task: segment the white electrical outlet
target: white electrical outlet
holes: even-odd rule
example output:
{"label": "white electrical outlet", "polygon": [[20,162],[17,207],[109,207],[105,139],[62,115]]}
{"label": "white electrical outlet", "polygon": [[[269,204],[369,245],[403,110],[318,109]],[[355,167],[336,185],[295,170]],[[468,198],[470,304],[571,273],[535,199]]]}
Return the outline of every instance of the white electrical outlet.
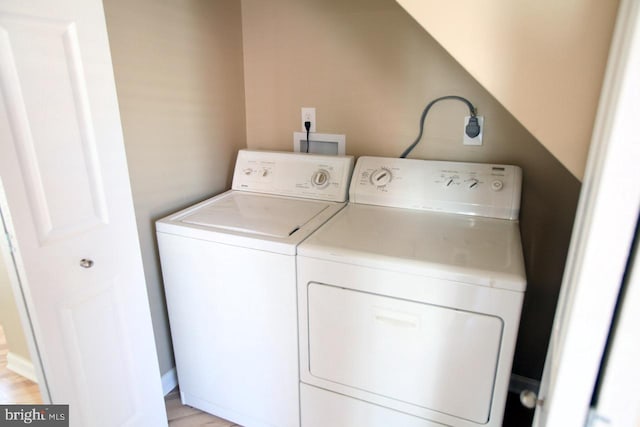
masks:
{"label": "white electrical outlet", "polygon": [[483,137],[484,127],[484,116],[476,116],[478,120],[478,123],[480,127],[480,132],[475,138],[470,138],[466,133],[466,127],[469,122],[470,116],[466,116],[464,120],[463,133],[463,144],[466,145],[481,146]]}
{"label": "white electrical outlet", "polygon": [[301,130],[306,133],[306,129],[304,124],[307,120],[311,122],[310,132],[316,132],[316,109],[313,107],[301,107]]}

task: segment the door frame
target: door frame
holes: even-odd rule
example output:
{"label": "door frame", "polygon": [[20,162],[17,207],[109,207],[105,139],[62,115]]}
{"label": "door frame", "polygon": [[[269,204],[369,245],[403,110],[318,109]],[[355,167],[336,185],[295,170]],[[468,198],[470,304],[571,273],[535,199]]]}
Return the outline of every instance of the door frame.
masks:
{"label": "door frame", "polygon": [[640,358],[640,348],[637,337],[637,328],[640,323],[640,253],[638,249],[640,239],[637,234],[633,259],[628,268],[627,280],[623,287],[621,300],[616,311],[616,317],[605,355],[607,362],[601,369],[597,393],[593,408],[590,412],[590,419],[592,427],[601,426],[628,426],[637,425],[640,420],[640,401],[638,400],[637,385],[640,381],[640,366],[637,362]]}
{"label": "door frame", "polygon": [[28,284],[22,278],[26,276],[21,272],[24,267],[17,246],[13,240],[15,235],[9,208],[2,181],[0,176],[0,258],[0,262],[5,262],[10,284],[14,297],[14,302],[18,311],[22,327],[28,347],[31,360],[38,383],[42,404],[51,404],[51,397],[36,338],[30,316],[30,305]]}
{"label": "door frame", "polygon": [[612,320],[629,260],[636,229],[640,199],[640,133],[637,128],[637,118],[640,113],[640,66],[640,2],[633,0],[622,0],[620,4],[592,138],[589,156],[551,336],[539,396],[542,401],[536,410],[533,426],[584,426],[589,415],[591,401],[601,369],[602,359],[612,327]]}

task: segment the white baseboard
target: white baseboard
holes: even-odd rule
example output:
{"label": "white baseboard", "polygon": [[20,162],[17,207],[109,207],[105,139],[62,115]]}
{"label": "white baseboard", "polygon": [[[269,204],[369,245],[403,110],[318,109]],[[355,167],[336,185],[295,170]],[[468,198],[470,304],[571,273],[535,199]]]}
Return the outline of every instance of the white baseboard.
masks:
{"label": "white baseboard", "polygon": [[176,368],[174,367],[162,375],[161,379],[163,390],[165,396],[178,385],[178,381]]}
{"label": "white baseboard", "polygon": [[34,382],[38,382],[32,362],[28,359],[16,354],[9,351],[7,354],[7,369]]}

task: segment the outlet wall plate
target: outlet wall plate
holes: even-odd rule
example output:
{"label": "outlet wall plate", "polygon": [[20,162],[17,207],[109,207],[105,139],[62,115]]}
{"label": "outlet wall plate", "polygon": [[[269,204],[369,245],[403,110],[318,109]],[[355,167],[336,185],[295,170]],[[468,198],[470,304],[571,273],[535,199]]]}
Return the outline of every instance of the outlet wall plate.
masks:
{"label": "outlet wall plate", "polygon": [[471,116],[467,116],[464,118],[463,135],[463,144],[466,145],[480,146],[483,145],[484,120],[484,116],[475,116],[478,118],[478,122],[480,126],[480,132],[475,138],[471,138],[466,134],[465,130]]}
{"label": "outlet wall plate", "polygon": [[[324,134],[311,132],[309,136],[311,143],[309,147],[309,153],[332,155],[345,155],[346,141],[346,135],[342,134]],[[306,152],[307,143],[306,139],[307,137],[306,132],[294,132],[293,137],[293,148],[294,152]]]}
{"label": "outlet wall plate", "polygon": [[307,121],[311,122],[310,132],[316,132],[317,125],[316,124],[316,109],[313,107],[301,107],[301,131],[306,132],[304,123]]}

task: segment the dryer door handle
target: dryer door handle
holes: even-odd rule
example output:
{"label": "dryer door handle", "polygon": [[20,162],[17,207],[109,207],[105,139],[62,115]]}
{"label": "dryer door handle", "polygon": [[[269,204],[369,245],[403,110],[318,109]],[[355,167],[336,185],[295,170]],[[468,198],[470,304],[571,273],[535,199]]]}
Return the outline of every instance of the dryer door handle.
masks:
{"label": "dryer door handle", "polygon": [[384,323],[394,326],[398,327],[411,328],[418,328],[419,324],[419,317],[414,314],[409,313],[385,310],[377,310],[375,314],[375,320]]}

